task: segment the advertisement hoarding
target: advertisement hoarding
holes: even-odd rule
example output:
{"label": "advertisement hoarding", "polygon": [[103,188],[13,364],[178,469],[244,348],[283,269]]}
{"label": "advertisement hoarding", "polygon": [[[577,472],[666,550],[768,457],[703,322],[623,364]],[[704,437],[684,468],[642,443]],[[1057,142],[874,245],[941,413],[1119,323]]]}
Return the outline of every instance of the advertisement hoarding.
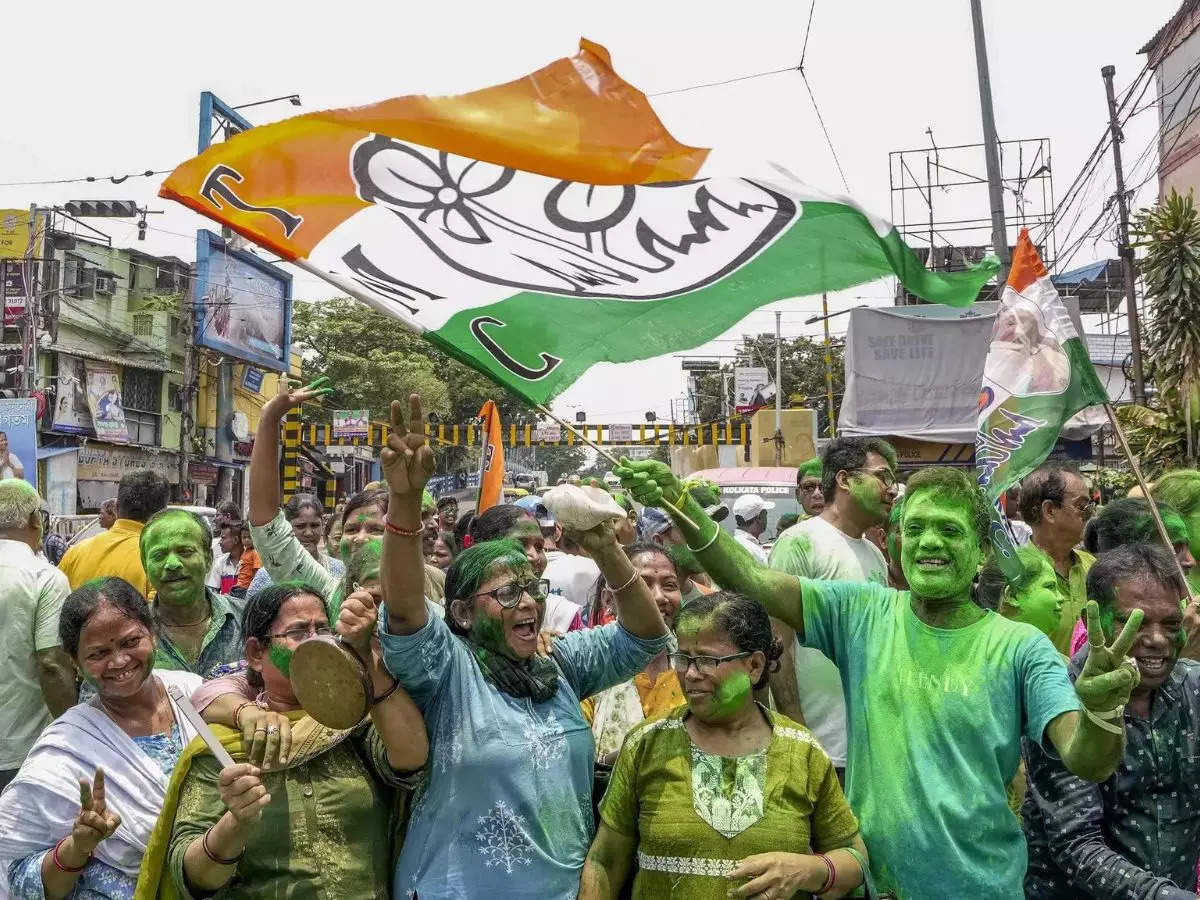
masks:
{"label": "advertisement hoarding", "polygon": [[40,215],[34,220],[29,209],[0,209],[0,259],[22,259],[32,250],[32,256],[39,256],[41,251],[44,216]]}
{"label": "advertisement hoarding", "polygon": [[86,388],[88,405],[97,438],[117,443],[128,443],[128,435],[123,404],[120,373],[115,366],[89,361],[86,366],[87,384]]}
{"label": "advertisement hoarding", "polygon": [[61,352],[57,354],[58,360],[58,388],[55,397],[52,424],[52,431],[74,434],[90,435],[95,433],[92,424],[92,416],[88,401],[85,360]]}
{"label": "advertisement hoarding", "polygon": [[25,313],[27,301],[25,272],[26,264],[22,261],[0,259],[0,292],[3,304],[3,323],[5,327],[18,327]]}
{"label": "advertisement hoarding", "polygon": [[206,230],[197,232],[197,256],[195,286],[195,339],[197,344],[272,371],[287,371],[290,351],[292,298],[292,277],[280,269],[247,252],[228,248],[223,238]]}
{"label": "advertisement hoarding", "polygon": [[369,411],[365,409],[357,409],[353,410],[336,410],[333,415],[333,438],[364,438],[368,436],[369,418]]}
{"label": "advertisement hoarding", "polygon": [[34,397],[10,399],[0,399],[0,479],[22,478],[37,488],[36,401]]}
{"label": "advertisement hoarding", "polygon": [[734,371],[734,385],[735,409],[738,414],[751,413],[772,403],[776,390],[765,367],[736,367]]}

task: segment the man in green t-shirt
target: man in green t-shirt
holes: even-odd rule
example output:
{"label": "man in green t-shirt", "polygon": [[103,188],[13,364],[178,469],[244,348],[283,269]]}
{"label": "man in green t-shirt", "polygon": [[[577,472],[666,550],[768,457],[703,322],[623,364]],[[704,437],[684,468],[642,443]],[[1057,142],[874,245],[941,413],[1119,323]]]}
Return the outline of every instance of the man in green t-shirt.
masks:
{"label": "man in green t-shirt", "polygon": [[1137,680],[1137,669],[1125,659],[1143,615],[1136,610],[1113,645],[1105,646],[1094,603],[1088,606],[1090,655],[1073,688],[1063,662],[1046,637],[1028,624],[1008,620],[971,603],[970,587],[983,555],[989,520],[987,504],[971,477],[948,467],[921,470],[909,479],[902,517],[901,563],[910,591],[900,591],[878,584],[812,581],[760,566],[741,546],[706,521],[665,465],[649,461],[625,464],[615,471],[640,503],[681,507],[673,516],[701,563],[722,585],[755,598],[838,665],[845,690],[849,741],[847,795],[860,820],[879,888],[912,898],[1021,898],[1027,851],[1020,827],[1007,805],[1006,786],[1017,770],[1022,736],[1056,753],[1072,773],[1095,782],[1109,777],[1122,755],[1124,739],[1122,708]]}

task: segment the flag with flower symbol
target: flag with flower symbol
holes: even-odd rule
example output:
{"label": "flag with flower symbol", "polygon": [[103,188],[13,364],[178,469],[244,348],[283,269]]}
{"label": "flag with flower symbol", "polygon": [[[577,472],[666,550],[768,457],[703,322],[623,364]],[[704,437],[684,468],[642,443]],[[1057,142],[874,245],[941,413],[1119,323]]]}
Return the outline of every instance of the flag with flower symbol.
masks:
{"label": "flag with flower symbol", "polygon": [[708,150],[682,145],[665,128],[644,95],[618,76],[604,47],[582,40],[579,52],[515,81],[454,97],[406,96],[363,107],[309,114],[245,131],[180,165],[160,191],[278,254],[401,323],[535,404],[546,403],[598,362],[629,362],[698,346],[733,326],[754,309],[774,301],[849,287],[893,274],[913,293],[933,302],[967,306],[997,267],[992,260],[963,273],[927,271],[891,226],[845,197],[829,197],[779,174],[717,174]]}

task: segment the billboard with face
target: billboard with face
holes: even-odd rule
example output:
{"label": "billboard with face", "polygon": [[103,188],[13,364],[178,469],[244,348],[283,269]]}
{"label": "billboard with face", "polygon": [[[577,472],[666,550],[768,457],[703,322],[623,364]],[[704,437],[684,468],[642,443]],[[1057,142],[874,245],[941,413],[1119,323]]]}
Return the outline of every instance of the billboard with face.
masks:
{"label": "billboard with face", "polygon": [[290,345],[292,297],[292,280],[290,275],[250,253],[229,248],[222,237],[202,229],[197,236],[197,257],[195,287],[195,343],[274,371],[287,371]]}

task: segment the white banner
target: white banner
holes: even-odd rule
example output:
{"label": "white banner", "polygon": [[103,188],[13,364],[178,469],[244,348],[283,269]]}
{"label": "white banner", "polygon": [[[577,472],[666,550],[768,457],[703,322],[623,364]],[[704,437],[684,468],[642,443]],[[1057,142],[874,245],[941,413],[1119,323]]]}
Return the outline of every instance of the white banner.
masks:
{"label": "white banner", "polygon": [[740,414],[751,413],[774,402],[775,387],[772,383],[767,369],[763,367],[736,367],[734,371],[734,392],[736,412]]}

